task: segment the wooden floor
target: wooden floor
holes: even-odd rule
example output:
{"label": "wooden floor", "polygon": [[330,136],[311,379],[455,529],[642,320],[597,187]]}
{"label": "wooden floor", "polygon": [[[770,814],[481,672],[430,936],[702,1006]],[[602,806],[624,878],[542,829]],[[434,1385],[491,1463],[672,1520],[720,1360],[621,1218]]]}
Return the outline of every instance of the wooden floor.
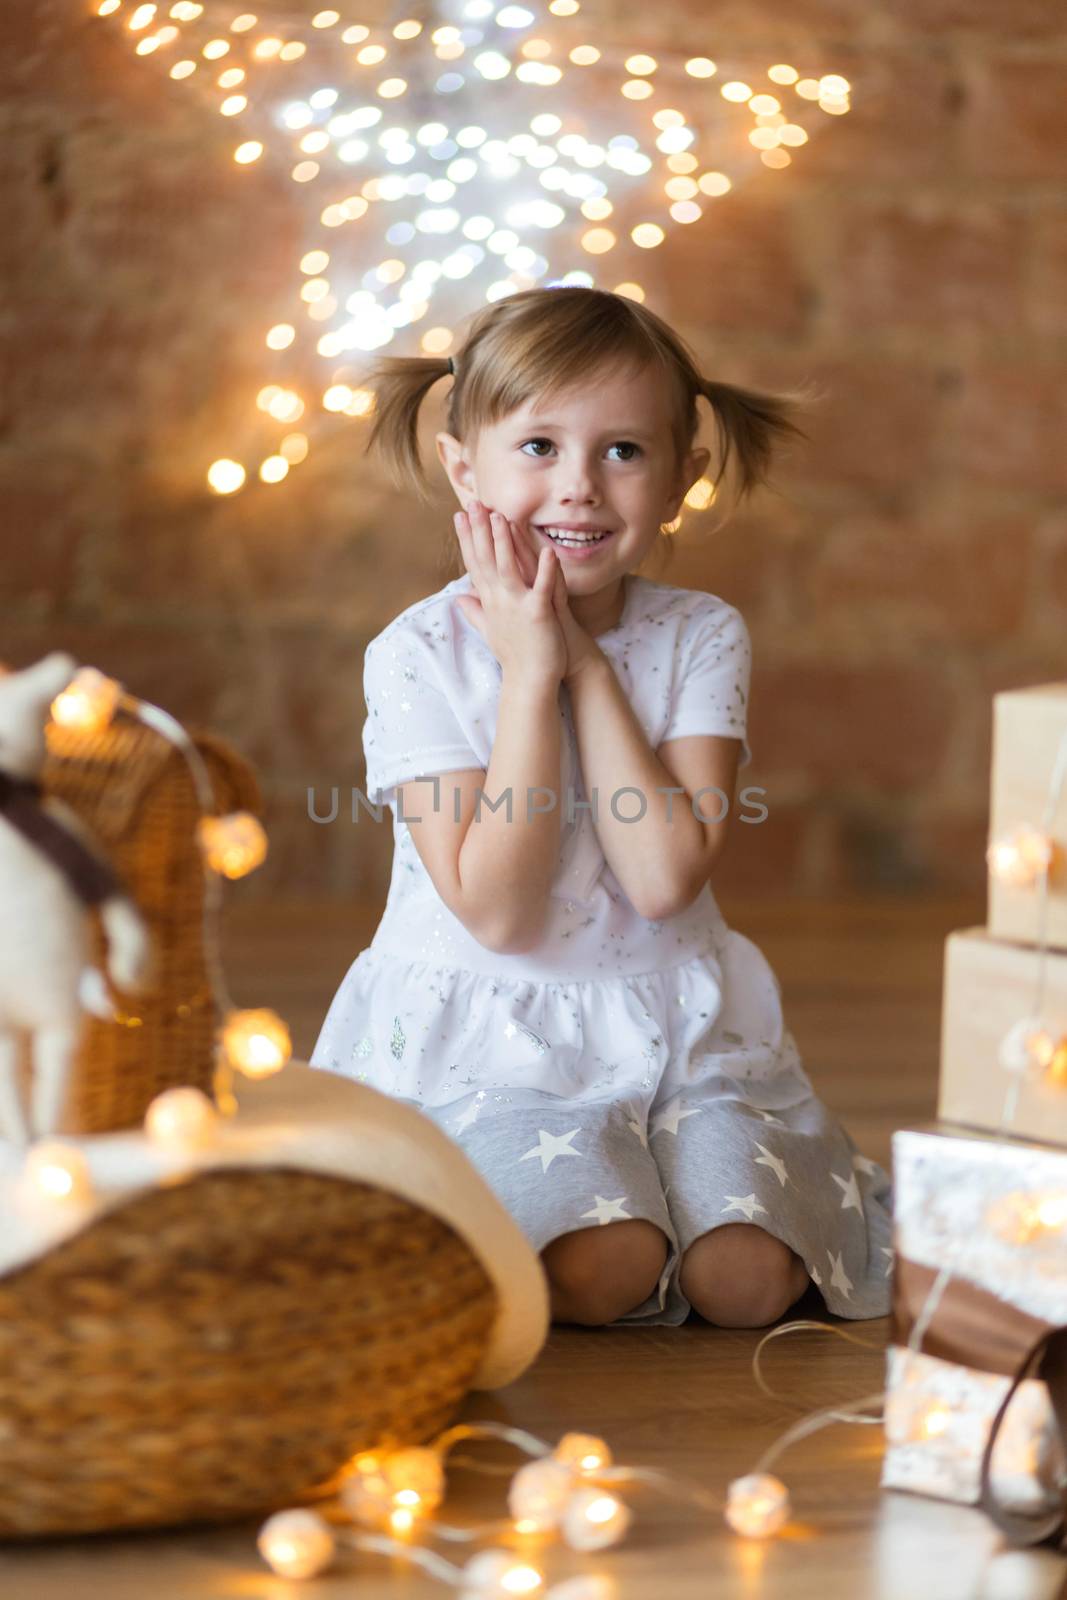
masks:
{"label": "wooden floor", "polygon": [[[1010,1552],[978,1512],[878,1488],[882,1434],[877,1426],[838,1426],[796,1444],[776,1467],[793,1494],[794,1519],[780,1539],[764,1544],[732,1537],[717,1516],[645,1492],[633,1498],[635,1524],[625,1545],[604,1555],[581,1557],[549,1546],[540,1557],[552,1581],[580,1571],[612,1573],[620,1600],[1046,1600],[1066,1594],[1063,1563],[1049,1552]],[[886,1322],[840,1323],[878,1348],[861,1350],[830,1334],[794,1333],[772,1342],[765,1353],[765,1377],[789,1403],[763,1397],[751,1377],[751,1355],[760,1333],[716,1329],[694,1321],[679,1329],[556,1329],[535,1368],[504,1392],[471,1396],[463,1416],[509,1421],[553,1441],[570,1428],[605,1436],[619,1460],[691,1474],[715,1494],[748,1469],[798,1411],[879,1391]],[[727,921],[761,946],[782,982],[787,1018],[814,1084],[867,1154],[887,1164],[892,1129],[930,1120],[935,1106],[942,951],[948,930],[985,922],[983,903],[879,901],[810,904],[792,901],[723,906]],[[0,1594],[16,1600],[57,1600],[86,1596],[110,1600],[316,1600],[357,1594],[367,1600],[429,1600],[450,1590],[380,1556],[346,1557],[344,1567],[299,1585],[274,1578],[254,1549],[258,1520],[225,1528],[64,1541],[0,1548]],[[230,902],[226,967],[236,1003],[273,1006],[290,1020],[296,1054],[307,1056],[335,986],[374,930],[375,910],[273,907],[268,921],[259,907]],[[455,1469],[446,1512],[453,1521],[500,1516],[506,1479]]]}

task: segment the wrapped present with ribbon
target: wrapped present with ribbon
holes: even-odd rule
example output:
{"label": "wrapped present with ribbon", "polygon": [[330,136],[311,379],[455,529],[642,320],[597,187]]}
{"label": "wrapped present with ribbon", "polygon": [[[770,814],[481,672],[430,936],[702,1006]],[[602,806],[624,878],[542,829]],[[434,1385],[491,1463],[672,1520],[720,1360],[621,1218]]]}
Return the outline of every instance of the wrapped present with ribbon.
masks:
{"label": "wrapped present with ribbon", "polygon": [[895,1241],[891,1343],[887,1356],[883,1485],[980,1506],[1014,1543],[1031,1544],[1054,1538],[1067,1550],[1067,1150],[940,1128],[899,1131],[893,1138]]}

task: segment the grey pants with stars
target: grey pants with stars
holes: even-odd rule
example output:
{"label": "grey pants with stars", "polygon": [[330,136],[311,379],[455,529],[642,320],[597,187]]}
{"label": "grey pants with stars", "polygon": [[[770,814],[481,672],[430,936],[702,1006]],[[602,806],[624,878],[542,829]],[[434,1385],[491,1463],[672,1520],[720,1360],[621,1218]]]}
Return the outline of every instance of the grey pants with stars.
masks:
{"label": "grey pants with stars", "polygon": [[832,1315],[870,1319],[888,1313],[891,1263],[891,1191],[884,1169],[858,1153],[849,1136],[814,1095],[773,1112],[754,1106],[727,1078],[708,1078],[652,1102],[646,1118],[639,1107],[611,1100],[575,1102],[533,1090],[479,1091],[443,1106],[419,1106],[459,1143],[539,1251],[561,1234],[639,1217],[658,1225],[669,1241],[668,1259],[656,1291],[619,1322],[676,1325],[686,1320],[691,1308],[678,1283],[683,1254],[698,1237],[727,1223],[757,1224],[797,1252]]}

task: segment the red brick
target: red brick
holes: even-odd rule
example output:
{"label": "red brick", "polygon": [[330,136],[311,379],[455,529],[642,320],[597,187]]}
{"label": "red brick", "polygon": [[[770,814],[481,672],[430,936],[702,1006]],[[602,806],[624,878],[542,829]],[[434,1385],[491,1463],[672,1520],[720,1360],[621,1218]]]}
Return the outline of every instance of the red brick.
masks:
{"label": "red brick", "polygon": [[1024,258],[1020,250],[1019,217],[990,203],[969,203],[929,196],[888,203],[856,203],[845,211],[835,237],[833,281],[826,287],[834,321],[840,329],[862,334],[874,327],[884,332],[892,327],[924,329],[940,333],[957,328],[995,326],[1001,335],[1019,329],[1023,321]]}
{"label": "red brick", "polygon": [[785,180],[795,201],[810,196],[809,204],[826,204],[824,178],[839,178],[859,188],[865,181],[915,184],[928,179],[941,183],[951,162],[961,117],[961,88],[955,63],[945,54],[920,51],[905,40],[889,37],[867,47],[855,40],[857,18],[852,19],[844,46],[835,39],[813,45],[794,55],[774,42],[772,59],[792,63],[803,75],[817,78],[829,72],[844,76],[851,85],[851,109],[843,114],[830,114],[786,89],[783,105],[790,116],[808,131],[809,142],[791,152],[793,162],[785,172],[768,176]]}
{"label": "red brick", "polygon": [[1000,0],[884,0],[881,13],[917,35],[928,34],[937,38],[949,31],[965,34],[980,33],[995,39],[1018,41],[1047,37],[1061,38],[1063,33],[1063,16],[1058,6],[1048,0],[1019,0],[1008,12]]}
{"label": "red brick", "polygon": [[1067,333],[1067,218],[1060,209],[1036,208],[1032,224],[1033,255],[1027,307],[1027,319],[1030,331],[1043,338],[1062,339]]}
{"label": "red brick", "polygon": [[777,660],[771,664],[754,662],[749,730],[754,756],[768,780],[802,777],[806,784],[850,791],[870,789],[893,795],[936,780],[944,761],[954,713],[953,696],[943,674],[898,659],[850,664],[839,660]]}
{"label": "red brick", "polygon": [[793,241],[791,215],[775,196],[759,197],[737,192],[705,201],[705,215],[695,224],[672,230],[657,262],[657,284],[668,301],[662,313],[670,320],[688,323],[701,330],[757,331],[762,335],[797,335],[804,327],[813,290],[806,280]]}
{"label": "red brick", "polygon": [[1067,388],[1059,361],[975,359],[963,372],[961,387],[945,430],[943,465],[953,469],[970,482],[988,483],[1000,490],[1015,488],[1031,492],[1062,492],[1067,486],[1067,454],[1062,446],[1067,429]]}
{"label": "red brick", "polygon": [[811,442],[793,441],[775,474],[781,488],[814,483],[840,483],[898,492],[903,482],[912,483],[932,474],[938,458],[937,439],[945,403],[936,368],[896,358],[889,352],[868,360],[858,351],[852,360],[814,355],[803,363],[791,355],[778,360],[780,387],[784,390],[812,383],[818,400],[800,421]]}
{"label": "red brick", "polygon": [[987,514],[980,510],[926,511],[921,507],[894,517],[850,518],[817,546],[797,550],[794,579],[811,610],[840,640],[851,637],[948,643],[991,641],[1023,625],[1032,571],[1032,528],[1023,517]]}
{"label": "red brick", "polygon": [[995,179],[1049,179],[1062,181],[1064,124],[1067,119],[1067,60],[1019,58],[1005,52],[969,57],[967,65],[967,86],[961,146],[964,169],[978,176],[984,185]]}

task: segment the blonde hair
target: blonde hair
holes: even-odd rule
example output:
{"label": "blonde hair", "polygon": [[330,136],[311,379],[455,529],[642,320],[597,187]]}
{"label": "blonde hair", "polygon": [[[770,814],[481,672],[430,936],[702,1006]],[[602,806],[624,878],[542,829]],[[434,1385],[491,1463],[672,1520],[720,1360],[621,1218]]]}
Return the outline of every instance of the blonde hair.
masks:
{"label": "blonde hair", "polygon": [[739,481],[738,502],[768,480],[770,463],[778,443],[791,436],[809,437],[792,419],[810,400],[810,392],[775,396],[704,377],[690,348],[671,327],[643,304],[606,290],[570,285],[519,291],[493,303],[474,315],[464,344],[454,357],[378,357],[365,380],[375,395],[375,418],[366,447],[378,453],[396,483],[429,500],[431,491],[417,447],[420,406],[435,382],[455,371],[447,406],[446,430],[463,442],[531,400],[561,390],[607,365],[660,363],[669,376],[674,397],[672,432],[679,462],[691,448],[700,423],[697,401],[702,395],[712,407],[722,440],[721,460],[714,481],[716,493],[732,458],[736,460]]}

